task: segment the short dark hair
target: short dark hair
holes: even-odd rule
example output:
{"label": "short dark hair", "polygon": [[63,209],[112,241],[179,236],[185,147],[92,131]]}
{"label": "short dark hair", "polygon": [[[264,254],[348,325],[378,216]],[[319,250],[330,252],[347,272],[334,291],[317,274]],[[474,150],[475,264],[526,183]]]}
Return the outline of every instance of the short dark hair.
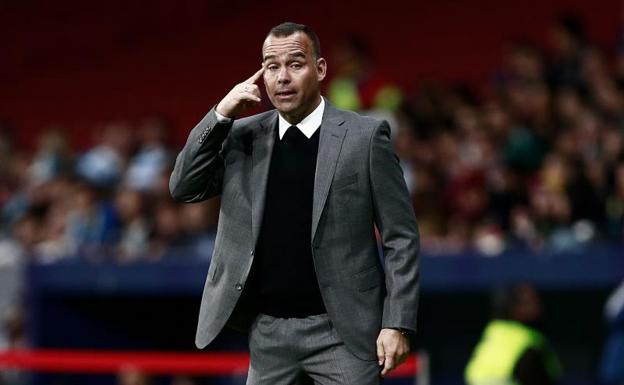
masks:
{"label": "short dark hair", "polygon": [[300,32],[305,34],[309,38],[312,43],[313,49],[313,54],[316,59],[320,58],[321,54],[320,41],[316,33],[309,27],[305,25],[291,22],[284,22],[276,26],[271,29],[267,36],[284,37],[290,36],[295,33]]}

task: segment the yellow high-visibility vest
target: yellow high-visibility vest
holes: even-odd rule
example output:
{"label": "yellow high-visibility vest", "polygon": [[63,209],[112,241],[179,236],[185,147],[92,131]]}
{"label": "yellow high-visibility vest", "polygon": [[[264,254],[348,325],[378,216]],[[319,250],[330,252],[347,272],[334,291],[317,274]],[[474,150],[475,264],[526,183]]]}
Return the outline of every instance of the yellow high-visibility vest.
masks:
{"label": "yellow high-visibility vest", "polygon": [[544,353],[545,366],[548,372],[554,379],[559,378],[561,371],[559,361],[542,334],[536,330],[516,321],[504,320],[494,320],[489,323],[484,332],[481,340],[475,349],[465,371],[465,380],[468,385],[516,385],[513,378],[513,370],[523,353],[530,348],[534,348]]}

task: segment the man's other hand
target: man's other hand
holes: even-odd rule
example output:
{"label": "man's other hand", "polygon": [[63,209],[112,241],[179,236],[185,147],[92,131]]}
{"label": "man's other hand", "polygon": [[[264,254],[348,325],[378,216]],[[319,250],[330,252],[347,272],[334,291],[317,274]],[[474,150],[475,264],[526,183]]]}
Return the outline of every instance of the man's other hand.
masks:
{"label": "man's other hand", "polygon": [[261,95],[259,87],[255,84],[262,75],[264,71],[264,67],[263,67],[249,78],[241,83],[237,84],[219,103],[216,108],[216,112],[228,118],[234,118],[242,112],[259,104],[261,100]]}
{"label": "man's other hand", "polygon": [[381,331],[377,339],[377,348],[378,364],[383,367],[381,374],[382,377],[397,367],[405,361],[410,351],[410,347],[408,337],[404,335],[399,331],[394,329],[384,328]]}

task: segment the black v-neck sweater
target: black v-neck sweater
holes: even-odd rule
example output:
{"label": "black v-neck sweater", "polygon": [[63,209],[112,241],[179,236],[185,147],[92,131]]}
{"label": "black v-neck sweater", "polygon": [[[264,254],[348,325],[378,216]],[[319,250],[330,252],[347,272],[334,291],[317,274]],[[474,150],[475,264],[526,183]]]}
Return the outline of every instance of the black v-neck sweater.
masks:
{"label": "black v-neck sweater", "polygon": [[280,318],[300,318],[326,312],[322,299],[315,271],[311,248],[311,234],[314,181],[320,131],[319,127],[309,140],[297,127],[290,127],[280,141],[276,126],[274,129],[275,141],[269,168],[265,205],[260,233],[256,247],[250,280],[253,298],[259,312]]}

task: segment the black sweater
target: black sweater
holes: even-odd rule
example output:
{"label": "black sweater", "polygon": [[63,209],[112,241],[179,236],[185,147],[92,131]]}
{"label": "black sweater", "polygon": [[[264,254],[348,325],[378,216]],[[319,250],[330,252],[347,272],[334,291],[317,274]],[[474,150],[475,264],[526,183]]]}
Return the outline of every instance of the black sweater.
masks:
{"label": "black sweater", "polygon": [[294,317],[298,318],[326,312],[319,289],[311,249],[311,231],[314,181],[320,128],[308,139],[297,127],[290,127],[280,141],[277,126],[274,130],[275,140],[269,171],[264,213],[251,273],[252,293],[258,311],[276,317],[289,318]]}

